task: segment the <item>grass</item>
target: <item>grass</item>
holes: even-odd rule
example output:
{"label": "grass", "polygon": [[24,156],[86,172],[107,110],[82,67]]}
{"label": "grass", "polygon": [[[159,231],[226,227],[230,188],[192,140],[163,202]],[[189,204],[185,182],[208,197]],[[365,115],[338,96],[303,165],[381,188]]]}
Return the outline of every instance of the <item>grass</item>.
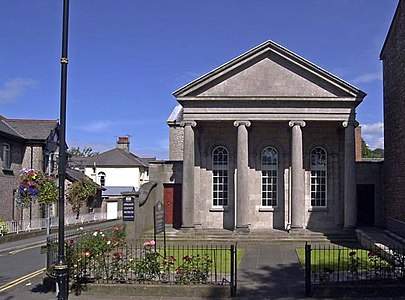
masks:
{"label": "grass", "polygon": [[[334,248],[327,248],[327,247],[320,249],[311,249],[311,264],[312,272],[319,273],[317,272],[322,272],[327,268],[336,272],[339,271],[348,271],[350,264],[350,254],[353,250],[356,254],[352,257],[358,257],[359,269],[365,269],[371,266],[370,262],[370,258],[368,256],[369,252],[368,250],[360,249],[352,250],[354,249],[342,248],[338,249]],[[305,248],[297,248],[296,251],[302,268],[305,268]],[[376,257],[379,264],[386,263],[382,258]]]}
{"label": "grass", "polygon": [[[231,257],[229,249],[201,248],[182,248],[168,247],[166,250],[166,257],[172,256],[175,258],[174,265],[174,269],[180,266],[183,262],[183,257],[188,256],[190,257],[200,255],[198,256],[202,257],[206,255],[213,261],[211,268],[211,272],[226,273],[230,271]],[[244,249],[237,248],[237,266],[239,266],[242,257],[244,253]],[[158,251],[162,257],[164,254],[163,248]],[[214,269],[216,265],[216,270]]]}

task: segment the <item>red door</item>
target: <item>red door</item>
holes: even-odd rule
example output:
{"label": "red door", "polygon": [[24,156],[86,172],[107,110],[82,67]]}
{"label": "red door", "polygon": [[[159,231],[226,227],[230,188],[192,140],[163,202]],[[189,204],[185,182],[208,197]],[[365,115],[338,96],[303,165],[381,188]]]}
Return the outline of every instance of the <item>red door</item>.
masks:
{"label": "red door", "polygon": [[181,227],[181,202],[182,198],[181,195],[182,189],[181,184],[165,184],[164,187],[164,196],[165,218],[165,224],[172,224],[176,228]]}

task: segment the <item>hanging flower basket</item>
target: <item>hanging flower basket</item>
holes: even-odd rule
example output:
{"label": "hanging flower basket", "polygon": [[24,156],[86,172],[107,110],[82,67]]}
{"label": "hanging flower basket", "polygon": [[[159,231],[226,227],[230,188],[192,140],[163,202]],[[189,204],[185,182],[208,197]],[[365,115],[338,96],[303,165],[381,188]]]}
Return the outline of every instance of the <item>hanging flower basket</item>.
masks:
{"label": "hanging flower basket", "polygon": [[25,206],[29,206],[29,203],[37,201],[42,204],[48,204],[56,202],[58,195],[58,189],[56,185],[55,178],[51,176],[45,175],[42,171],[38,170],[30,169],[22,169],[20,176],[20,183],[18,187],[18,192],[19,202]]}

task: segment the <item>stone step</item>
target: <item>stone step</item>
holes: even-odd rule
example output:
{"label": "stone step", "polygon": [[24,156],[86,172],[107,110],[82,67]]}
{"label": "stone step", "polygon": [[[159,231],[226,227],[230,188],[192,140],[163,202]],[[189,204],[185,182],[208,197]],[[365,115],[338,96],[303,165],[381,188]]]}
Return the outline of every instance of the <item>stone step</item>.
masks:
{"label": "stone step", "polygon": [[[177,230],[169,229],[166,233],[166,242],[215,242],[219,243],[228,242],[266,243],[293,242],[336,242],[357,243],[357,238],[354,231],[339,231],[320,233],[322,232],[314,232],[307,230],[290,231],[290,232],[278,230],[268,230],[252,231],[248,233],[242,233],[219,229],[201,230]],[[153,231],[148,231],[143,234],[140,239],[142,241],[154,239]],[[163,234],[159,234],[157,237],[157,241],[163,241]]]}

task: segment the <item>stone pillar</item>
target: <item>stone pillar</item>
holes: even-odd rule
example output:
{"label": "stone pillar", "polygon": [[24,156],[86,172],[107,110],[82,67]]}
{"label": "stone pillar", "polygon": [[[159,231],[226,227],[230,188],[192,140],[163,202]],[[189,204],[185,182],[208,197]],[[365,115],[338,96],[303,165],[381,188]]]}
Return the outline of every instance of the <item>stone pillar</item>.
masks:
{"label": "stone pillar", "polygon": [[194,228],[194,170],[195,160],[194,137],[194,132],[193,127],[197,126],[195,121],[183,121],[181,125],[184,127],[184,134],[183,161],[183,171],[182,194],[182,228]]}
{"label": "stone pillar", "polygon": [[292,127],[292,139],[291,143],[292,147],[291,152],[291,228],[304,228],[305,199],[304,172],[303,169],[303,147],[302,132],[301,127],[303,127],[307,124],[303,121],[290,121],[288,126]]}
{"label": "stone pillar", "polygon": [[355,165],[355,121],[349,121],[347,122],[343,122],[342,124],[345,129],[344,166],[344,228],[355,228],[357,221],[357,210],[356,187],[356,178],[355,174],[356,170]]}
{"label": "stone pillar", "polygon": [[249,188],[248,181],[249,183],[248,164],[248,133],[247,128],[251,125],[251,121],[235,121],[234,126],[238,128],[237,147],[237,203],[236,207],[237,211],[236,222],[236,230],[249,231],[249,227],[250,223],[249,218],[249,211],[253,208],[249,206],[248,198],[249,200]]}

